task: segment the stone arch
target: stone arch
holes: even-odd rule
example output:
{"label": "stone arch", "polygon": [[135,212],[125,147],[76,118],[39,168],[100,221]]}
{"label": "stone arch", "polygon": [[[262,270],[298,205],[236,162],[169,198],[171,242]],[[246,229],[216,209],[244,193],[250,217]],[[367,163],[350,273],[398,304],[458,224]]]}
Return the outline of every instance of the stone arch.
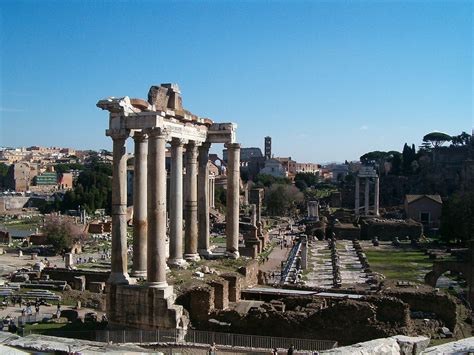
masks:
{"label": "stone arch", "polygon": [[469,282],[470,278],[470,264],[466,264],[455,261],[442,261],[438,262],[433,262],[433,270],[426,274],[425,279],[425,283],[429,284],[430,286],[435,287],[438,279],[441,275],[448,271],[452,271],[462,273],[467,281]]}

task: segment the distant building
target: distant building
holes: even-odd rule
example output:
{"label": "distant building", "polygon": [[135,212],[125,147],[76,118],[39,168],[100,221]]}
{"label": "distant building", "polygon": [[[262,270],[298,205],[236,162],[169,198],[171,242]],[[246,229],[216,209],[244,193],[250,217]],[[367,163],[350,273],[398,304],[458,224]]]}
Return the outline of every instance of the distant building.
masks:
{"label": "distant building", "polygon": [[27,162],[19,162],[10,166],[9,170],[6,177],[5,186],[10,189],[19,192],[25,192],[29,190],[35,176],[38,175],[38,168],[36,164],[32,164]]}
{"label": "distant building", "polygon": [[34,185],[39,186],[53,185],[57,185],[58,181],[57,178],[57,174],[54,172],[45,172],[41,174],[34,177]]}
{"label": "distant building", "polygon": [[73,179],[74,181],[73,173],[69,172],[67,173],[65,172],[60,175],[58,179],[58,185],[59,189],[72,189],[73,187]]}
{"label": "distant building", "polygon": [[348,164],[332,164],[325,166],[332,174],[332,179],[331,177],[332,182],[336,182],[344,180],[345,177],[349,174],[350,168]]}
{"label": "distant building", "polygon": [[[248,148],[241,148],[240,151],[240,161],[243,162],[250,162],[252,158],[259,158],[263,157],[261,149],[256,147],[250,147]],[[223,159],[226,163],[227,161],[227,149],[223,149]]]}
{"label": "distant building", "polygon": [[437,228],[440,226],[440,222],[442,206],[442,200],[440,195],[405,195],[405,211],[406,217],[414,220],[421,223],[426,227],[431,228]]}
{"label": "distant building", "polygon": [[266,136],[264,142],[264,153],[265,159],[271,159],[272,155],[272,151],[271,146],[272,140],[270,136]]}
{"label": "distant building", "polygon": [[295,173],[305,173],[318,174],[320,170],[320,166],[319,164],[311,163],[296,163],[295,168]]}
{"label": "distant building", "polygon": [[265,165],[263,169],[260,170],[260,174],[264,174],[269,175],[276,177],[287,177],[288,175],[287,171],[286,171],[281,162],[276,159],[269,159],[265,161]]}

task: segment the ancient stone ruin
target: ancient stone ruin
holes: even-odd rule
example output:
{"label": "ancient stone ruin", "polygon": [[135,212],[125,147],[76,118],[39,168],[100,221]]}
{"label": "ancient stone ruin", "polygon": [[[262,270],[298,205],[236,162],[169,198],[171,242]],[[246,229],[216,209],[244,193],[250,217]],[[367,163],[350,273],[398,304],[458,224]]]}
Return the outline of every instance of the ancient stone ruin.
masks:
{"label": "ancient stone ruin", "polygon": [[[208,157],[211,143],[224,143],[228,151],[227,182],[226,243],[226,255],[233,258],[239,258],[239,202],[240,144],[235,143],[236,123],[215,123],[210,119],[198,117],[183,108],[180,89],[177,84],[163,84],[149,88],[148,101],[126,97],[102,99],[96,105],[109,113],[109,127],[105,134],[113,139],[112,233],[111,273],[108,282],[107,312],[111,326],[142,328],[185,328],[187,323],[180,306],[174,305],[174,295],[172,286],[168,285],[166,278],[166,256],[167,218],[165,153],[167,144],[171,144],[170,198],[169,223],[170,229],[169,267],[183,267],[187,261],[193,261],[209,253],[209,186]],[[133,264],[132,276],[146,278],[146,284],[137,286],[127,272],[127,247],[126,202],[127,198],[126,167],[127,157],[125,143],[130,136],[135,143]],[[183,216],[185,221],[185,244],[183,252],[182,231]],[[185,158],[184,190],[185,194],[183,207],[183,150]]]}

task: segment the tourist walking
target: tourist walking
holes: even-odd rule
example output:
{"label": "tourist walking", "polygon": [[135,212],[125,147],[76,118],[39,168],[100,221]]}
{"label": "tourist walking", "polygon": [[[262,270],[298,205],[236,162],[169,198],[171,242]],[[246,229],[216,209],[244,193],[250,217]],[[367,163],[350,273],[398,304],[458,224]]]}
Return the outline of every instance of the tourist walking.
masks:
{"label": "tourist walking", "polygon": [[287,353],[287,355],[293,355],[294,353],[294,347],[295,346],[291,345],[288,350]]}
{"label": "tourist walking", "polygon": [[215,342],[213,342],[210,347],[208,351],[208,355],[217,355],[217,350]]}

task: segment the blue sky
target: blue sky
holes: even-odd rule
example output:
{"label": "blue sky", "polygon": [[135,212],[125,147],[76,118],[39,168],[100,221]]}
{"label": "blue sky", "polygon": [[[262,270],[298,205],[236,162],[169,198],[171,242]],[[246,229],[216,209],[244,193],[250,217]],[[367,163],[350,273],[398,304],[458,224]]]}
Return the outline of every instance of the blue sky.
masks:
{"label": "blue sky", "polygon": [[31,145],[68,146],[80,149],[111,149],[111,140],[103,135],[109,121],[107,114],[94,106],[99,99],[109,96],[146,97],[149,86],[165,82],[177,82],[181,88],[184,106],[196,114],[222,122],[237,122],[238,140],[245,146],[263,146],[263,136],[273,136],[273,153],[303,161],[319,162],[352,160],[371,150],[401,150],[405,142],[419,144],[424,134],[434,130],[455,134],[465,131],[470,132],[473,126],[473,6],[471,1],[270,1],[162,1],[0,1],[0,48],[1,52],[0,105],[0,146],[26,146]]}

